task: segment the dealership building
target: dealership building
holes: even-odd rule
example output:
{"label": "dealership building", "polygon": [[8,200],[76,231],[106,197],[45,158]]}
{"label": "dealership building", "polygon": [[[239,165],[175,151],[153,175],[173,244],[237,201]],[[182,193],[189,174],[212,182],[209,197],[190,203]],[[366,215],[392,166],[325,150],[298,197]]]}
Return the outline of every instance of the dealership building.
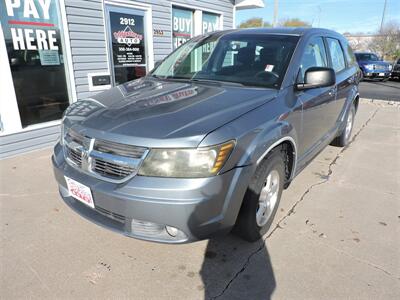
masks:
{"label": "dealership building", "polygon": [[1,0],[0,5],[1,22],[0,35],[0,63],[1,69],[0,92],[0,159],[54,144],[58,138],[60,121],[63,112],[70,103],[86,98],[117,85],[143,76],[154,67],[155,62],[161,60],[174,49],[192,37],[201,34],[218,30],[232,29],[235,25],[235,10],[263,7],[263,0],[134,0]]}

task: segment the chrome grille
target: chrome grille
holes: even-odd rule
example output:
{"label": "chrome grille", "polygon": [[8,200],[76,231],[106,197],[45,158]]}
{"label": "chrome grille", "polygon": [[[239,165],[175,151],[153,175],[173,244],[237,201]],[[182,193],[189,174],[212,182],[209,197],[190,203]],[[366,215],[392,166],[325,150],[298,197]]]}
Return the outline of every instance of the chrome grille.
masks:
{"label": "chrome grille", "polygon": [[114,178],[123,178],[130,175],[131,174],[135,171],[135,169],[128,166],[124,166],[120,165],[100,159],[94,159],[93,168],[94,171],[99,174],[103,176]]}
{"label": "chrome grille", "polygon": [[82,152],[78,150],[70,149],[72,148],[67,147],[67,157],[74,163],[79,167],[83,166],[82,165]]}
{"label": "chrome grille", "polygon": [[148,151],[147,148],[94,139],[81,134],[73,130],[69,130],[65,138],[64,152],[67,160],[72,165],[80,169],[85,172],[105,180],[113,182],[121,182],[127,178],[136,175],[137,171]]}
{"label": "chrome grille", "polygon": [[66,147],[66,155],[68,159],[79,167],[82,167],[82,149],[85,147],[89,147],[90,142],[89,138],[82,135],[73,130],[69,130],[65,137]]}
{"label": "chrome grille", "polygon": [[107,141],[100,140],[96,140],[94,144],[94,150],[101,152],[106,153],[123,156],[126,157],[137,158],[141,158],[145,152],[147,148],[133,146],[129,145],[123,144]]}

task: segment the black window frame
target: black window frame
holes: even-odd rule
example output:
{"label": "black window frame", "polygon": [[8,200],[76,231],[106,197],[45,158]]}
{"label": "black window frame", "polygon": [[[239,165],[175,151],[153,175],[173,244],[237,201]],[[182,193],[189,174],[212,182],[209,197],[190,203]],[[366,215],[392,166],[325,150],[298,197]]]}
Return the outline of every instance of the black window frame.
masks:
{"label": "black window frame", "polygon": [[[344,52],[343,47],[341,43],[339,38],[330,36],[325,36],[324,38],[325,46],[327,50],[329,58],[330,66],[335,72],[335,74],[339,74],[347,70],[349,66],[347,61],[346,56]],[[342,70],[338,71],[337,72],[333,66],[333,62],[328,42],[328,39],[332,39],[338,41],[338,43],[342,51],[344,63],[345,63],[345,66]]]}
{"label": "black window frame", "polygon": [[[347,40],[339,40],[339,44],[340,43],[343,51],[344,51],[345,56],[346,66],[347,67],[354,65],[354,66],[357,65],[357,59],[353,50]],[[348,47],[349,49],[350,47],[351,53],[354,59],[352,63],[351,63],[349,59],[350,59],[350,55],[348,51],[347,52]],[[343,49],[347,49],[345,50],[343,50]]]}
{"label": "black window frame", "polygon": [[[305,47],[307,47],[314,38],[321,38],[324,48],[326,61],[327,63],[327,67],[331,67],[331,62],[330,57],[328,51],[330,50],[327,48],[327,44],[325,40],[325,36],[321,35],[311,35],[313,36],[309,37],[306,43]],[[298,70],[296,78],[296,83],[304,83],[304,77],[302,82],[299,79],[301,71],[301,67],[302,59],[304,54],[304,50],[303,48],[303,53],[301,54],[301,58],[300,58]]]}

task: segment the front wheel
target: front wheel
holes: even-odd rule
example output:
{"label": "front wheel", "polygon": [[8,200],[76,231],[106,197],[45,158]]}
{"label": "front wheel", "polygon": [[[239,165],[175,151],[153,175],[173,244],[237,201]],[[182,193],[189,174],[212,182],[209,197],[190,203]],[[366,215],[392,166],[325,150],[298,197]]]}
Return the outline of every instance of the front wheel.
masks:
{"label": "front wheel", "polygon": [[354,104],[352,104],[348,112],[345,122],[346,122],[345,126],[339,136],[338,136],[332,141],[331,145],[340,147],[344,147],[348,145],[349,144],[352,131],[354,123],[355,113],[355,108]]}
{"label": "front wheel", "polygon": [[271,225],[278,208],[285,181],[285,169],[284,150],[279,147],[271,151],[263,161],[258,166],[254,175],[245,194],[236,224],[233,232],[249,242],[254,242],[261,238],[268,230]]}

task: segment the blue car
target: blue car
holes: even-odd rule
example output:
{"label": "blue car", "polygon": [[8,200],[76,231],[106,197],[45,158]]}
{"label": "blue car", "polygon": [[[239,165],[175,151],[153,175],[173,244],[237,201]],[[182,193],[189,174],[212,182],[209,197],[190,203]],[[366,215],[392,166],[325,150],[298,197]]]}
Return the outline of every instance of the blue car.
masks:
{"label": "blue car", "polygon": [[386,81],[390,78],[391,74],[391,70],[392,66],[387,62],[381,60],[376,54],[364,52],[355,53],[355,54],[361,73],[361,78],[378,79]]}

